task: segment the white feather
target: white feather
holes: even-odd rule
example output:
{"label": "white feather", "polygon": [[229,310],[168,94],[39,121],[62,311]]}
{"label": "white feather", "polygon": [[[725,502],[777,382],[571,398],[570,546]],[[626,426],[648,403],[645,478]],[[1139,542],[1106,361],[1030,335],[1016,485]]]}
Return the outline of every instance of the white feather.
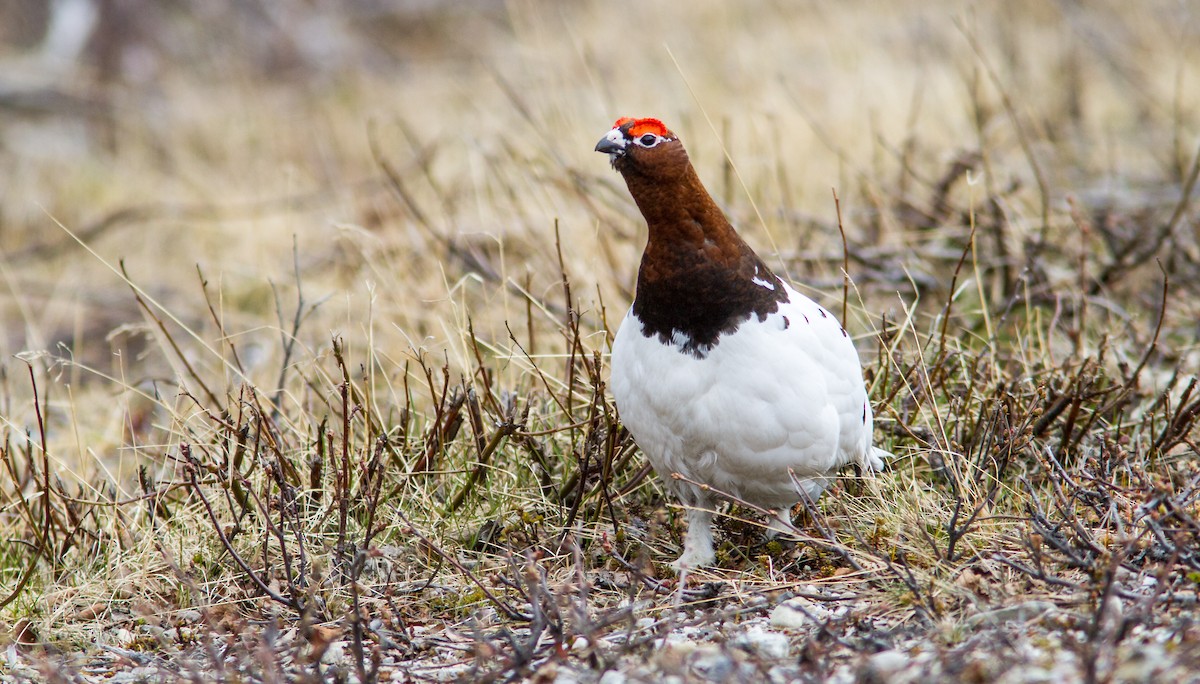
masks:
{"label": "white feather", "polygon": [[[674,472],[762,507],[785,510],[802,498],[791,474],[800,479],[804,494],[814,499],[825,489],[834,471],[853,462],[875,471],[883,465],[871,446],[872,416],[855,347],[834,316],[784,283],[789,300],[762,321],[753,316],[732,333],[724,335],[702,359],[679,351],[678,346],[665,344],[656,336],[646,337],[631,309],[613,342],[611,386],[621,418],[664,482],[687,506],[711,509],[717,502],[709,492],[671,477]],[[712,562],[710,516],[691,516],[684,556],[677,563],[683,568]]]}
{"label": "white feather", "polygon": [[773,291],[775,290],[775,285],[770,282],[760,278],[757,275],[751,279],[751,283],[752,282],[768,290]]}

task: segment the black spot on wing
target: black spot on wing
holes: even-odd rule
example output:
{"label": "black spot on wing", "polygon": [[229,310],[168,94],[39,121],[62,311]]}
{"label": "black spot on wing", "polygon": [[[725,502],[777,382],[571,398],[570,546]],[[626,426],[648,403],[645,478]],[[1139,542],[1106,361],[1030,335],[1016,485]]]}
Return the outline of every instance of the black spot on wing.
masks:
{"label": "black spot on wing", "polygon": [[790,322],[787,316],[783,316],[782,318],[783,324],[783,329],[786,330],[790,327]]}
{"label": "black spot on wing", "polygon": [[866,402],[864,402],[862,413],[862,423],[865,424],[866,420],[867,413],[867,409],[868,407]]}

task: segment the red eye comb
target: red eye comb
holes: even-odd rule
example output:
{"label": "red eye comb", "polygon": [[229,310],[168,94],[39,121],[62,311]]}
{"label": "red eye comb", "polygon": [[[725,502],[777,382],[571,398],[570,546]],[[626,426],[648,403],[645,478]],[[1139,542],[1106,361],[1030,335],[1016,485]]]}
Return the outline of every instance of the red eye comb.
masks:
{"label": "red eye comb", "polygon": [[620,117],[614,125],[614,128],[623,128],[629,126],[626,130],[628,135],[633,138],[650,133],[666,138],[675,138],[674,134],[658,119],[654,118],[646,118]]}

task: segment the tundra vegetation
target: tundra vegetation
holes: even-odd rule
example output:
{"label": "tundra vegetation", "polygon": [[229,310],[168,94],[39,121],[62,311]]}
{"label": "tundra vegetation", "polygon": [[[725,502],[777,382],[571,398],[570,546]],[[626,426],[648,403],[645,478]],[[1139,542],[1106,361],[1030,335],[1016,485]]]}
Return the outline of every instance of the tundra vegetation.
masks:
{"label": "tundra vegetation", "polygon": [[[1075,682],[1171,676],[1200,668],[1200,470],[1197,459],[1200,269],[1200,13],[1183,1],[1118,2],[642,3],[137,2],[106,3],[78,53],[6,27],[0,61],[0,353],[0,679],[97,680],[121,669],[133,677],[206,681],[445,679],[877,678],[977,681],[1050,675]],[[861,352],[876,413],[876,443],[897,455],[877,478],[847,473],[819,503],[794,510],[799,543],[764,542],[764,513],[728,500],[717,520],[718,564],[679,581],[666,564],[678,555],[683,516],[646,467],[605,390],[609,344],[630,299],[645,230],[637,210],[593,143],[622,115],[659,116],[684,138],[699,173],[743,234],[774,269],[844,319]],[[49,3],[10,2],[8,13]]]}

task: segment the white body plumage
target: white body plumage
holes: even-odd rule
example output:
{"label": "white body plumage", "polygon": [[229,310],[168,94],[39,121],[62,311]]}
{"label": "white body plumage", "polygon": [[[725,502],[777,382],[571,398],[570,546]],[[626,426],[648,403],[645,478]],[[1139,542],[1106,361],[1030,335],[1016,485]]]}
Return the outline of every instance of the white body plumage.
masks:
{"label": "white body plumage", "polygon": [[613,342],[611,387],[621,418],[666,485],[689,509],[689,530],[678,568],[709,564],[714,560],[710,524],[716,497],[695,485],[672,478],[674,473],[763,507],[777,509],[783,517],[804,493],[814,501],[828,485],[831,473],[852,462],[872,471],[882,469],[882,451],[872,448],[872,415],[855,346],[832,314],[780,281],[789,298],[763,320],[753,315],[733,332],[726,334],[701,358],[680,351],[682,339],[668,345],[657,336],[646,336],[631,308]]}

